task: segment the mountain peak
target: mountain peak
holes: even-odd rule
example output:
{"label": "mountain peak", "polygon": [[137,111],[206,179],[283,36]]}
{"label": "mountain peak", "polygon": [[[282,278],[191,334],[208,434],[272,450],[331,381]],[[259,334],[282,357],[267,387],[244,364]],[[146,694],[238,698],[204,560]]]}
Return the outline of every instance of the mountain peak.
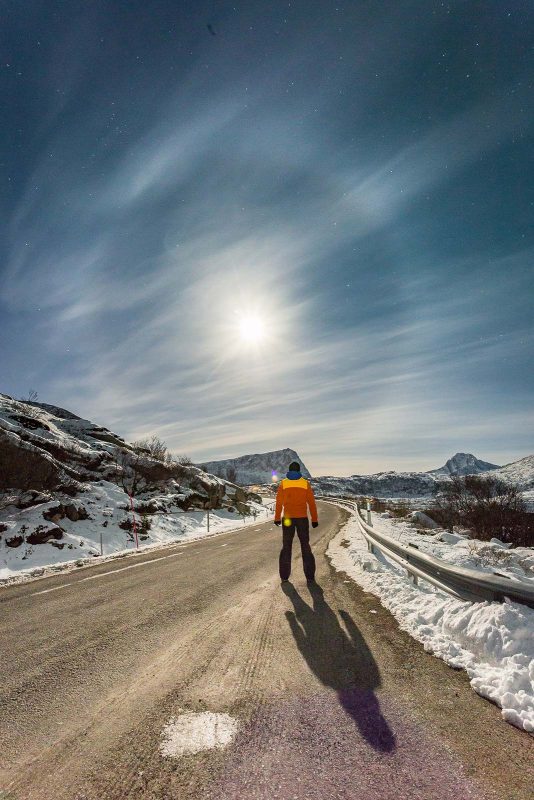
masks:
{"label": "mountain peak", "polygon": [[199,466],[206,468],[208,472],[241,485],[262,484],[271,483],[275,475],[275,480],[285,475],[291,461],[297,461],[301,466],[301,472],[304,477],[311,478],[310,474],[296,451],[290,448],[284,448],[279,450],[263,453],[249,454],[233,458],[222,460],[203,462]]}
{"label": "mountain peak", "polygon": [[476,474],[499,468],[499,466],[479,459],[471,453],[458,452],[449,459],[442,467],[429,471],[429,474],[440,475],[463,475]]}

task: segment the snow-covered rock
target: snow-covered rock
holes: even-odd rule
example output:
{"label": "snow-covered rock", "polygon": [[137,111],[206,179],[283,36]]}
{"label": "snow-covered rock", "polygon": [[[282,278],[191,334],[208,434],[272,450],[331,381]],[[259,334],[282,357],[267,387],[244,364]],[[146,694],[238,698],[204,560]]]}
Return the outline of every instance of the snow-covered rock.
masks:
{"label": "snow-covered rock", "polygon": [[421,511],[415,511],[408,514],[412,522],[424,528],[432,529],[436,529],[440,527],[438,523],[428,515]]}
{"label": "snow-covered rock", "polygon": [[464,541],[466,537],[460,534],[448,531],[440,531],[435,537],[435,541],[442,542],[448,544],[454,545],[461,541]]}
{"label": "snow-covered rock", "polygon": [[300,464],[303,477],[311,478],[310,474],[297,453],[289,447],[285,449],[258,454],[251,454],[229,459],[203,462],[200,466],[215,475],[241,485],[263,484],[270,483],[284,476],[291,462],[296,461]]}
{"label": "snow-covered rock", "polygon": [[495,537],[493,537],[492,539],[491,537],[489,544],[495,547],[501,548],[507,550],[505,549],[509,549],[512,547],[512,543],[508,542],[509,543],[506,543]]}
{"label": "snow-covered rock", "polygon": [[429,474],[440,476],[454,476],[458,475],[462,476],[467,475],[477,474],[491,470],[500,469],[499,465],[494,464],[480,460],[472,454],[459,452],[455,454],[452,458],[448,459],[444,466],[434,470],[429,471]]}

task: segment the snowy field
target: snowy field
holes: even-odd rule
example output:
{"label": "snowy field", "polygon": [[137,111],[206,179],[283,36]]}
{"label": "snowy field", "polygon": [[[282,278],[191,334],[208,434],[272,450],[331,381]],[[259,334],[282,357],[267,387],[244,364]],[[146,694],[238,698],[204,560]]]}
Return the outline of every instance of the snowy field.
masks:
{"label": "snowy field", "polygon": [[[452,667],[465,670],[475,691],[499,706],[506,721],[527,732],[534,733],[534,609],[512,602],[490,602],[470,603],[455,599],[422,580],[415,586],[408,577],[405,570],[376,551],[376,556],[369,553],[355,516],[351,516],[344,528],[331,542],[328,553],[334,567],[344,572],[366,590],[378,596],[383,604],[397,619],[401,628],[423,644],[425,650],[442,659]],[[530,548],[515,548],[511,551],[496,540],[490,543],[469,540],[464,536],[438,531],[420,534],[406,521],[389,519],[373,513],[373,525],[379,531],[399,539],[406,544],[410,541],[417,544],[420,550],[452,563],[487,573],[506,574],[516,580],[534,584],[534,550]]]}
{"label": "snowy field", "polygon": [[[72,521],[67,518],[61,519],[62,536],[59,542],[55,540],[33,545],[25,543],[19,548],[11,548],[4,543],[12,531],[20,532],[22,525],[31,531],[43,523],[43,510],[55,506],[58,502],[48,502],[20,510],[13,506],[4,508],[3,522],[6,527],[0,543],[0,585],[26,580],[65,569],[71,569],[115,557],[121,557],[136,550],[133,532],[120,528],[119,523],[132,519],[132,512],[125,510],[130,500],[122,488],[111,482],[101,481],[75,501],[89,513],[89,518]],[[257,515],[243,518],[237,513],[227,509],[211,510],[209,516],[209,532],[207,526],[207,512],[202,510],[185,512],[177,510],[147,515],[135,514],[139,540],[139,550],[153,549],[174,543],[190,541],[261,523],[272,517],[273,503],[266,499],[263,505],[251,502],[250,507]],[[145,532],[141,529],[142,518],[150,520],[150,529]],[[151,493],[150,499],[157,502],[158,497]]]}
{"label": "snowy field", "polygon": [[439,529],[432,531],[420,532],[406,519],[389,518],[379,514],[373,514],[374,524],[381,532],[400,541],[404,545],[415,544],[420,552],[424,552],[458,566],[478,570],[485,573],[505,576],[511,579],[534,584],[534,548],[512,547],[495,538],[488,542],[469,538],[468,532],[452,533]]}

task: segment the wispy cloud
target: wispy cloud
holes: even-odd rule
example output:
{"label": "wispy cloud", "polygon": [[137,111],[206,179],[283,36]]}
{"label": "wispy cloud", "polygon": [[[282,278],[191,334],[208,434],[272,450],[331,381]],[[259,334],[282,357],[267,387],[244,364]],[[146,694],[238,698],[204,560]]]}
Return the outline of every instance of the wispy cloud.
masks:
{"label": "wispy cloud", "polygon": [[[43,127],[41,149],[8,219],[0,303],[11,319],[28,318],[38,356],[27,371],[43,397],[116,428],[131,439],[156,431],[176,450],[201,460],[284,446],[296,447],[313,470],[338,474],[394,466],[434,465],[452,449],[472,449],[489,460],[504,460],[532,446],[524,437],[531,383],[521,375],[532,334],[527,302],[533,251],[526,242],[442,253],[432,240],[433,230],[451,225],[445,217],[424,211],[426,199],[446,204],[449,187],[490,154],[497,154],[515,135],[528,136],[533,126],[516,91],[505,87],[452,114],[427,119],[416,135],[390,133],[384,145],[366,149],[343,116],[350,97],[358,125],[378,102],[379,90],[368,82],[381,74],[372,67],[378,45],[395,54],[399,70],[410,62],[406,49],[396,45],[406,23],[398,12],[360,36],[356,62],[365,80],[343,67],[338,52],[317,50],[322,35],[312,27],[304,38],[297,37],[267,69],[255,59],[242,71],[228,65],[228,53],[217,39],[215,56],[205,43],[189,72],[156,102],[145,88],[136,107],[135,133],[116,143],[117,129],[130,123],[115,118],[115,102],[102,91],[72,115],[67,110],[82,90],[85,66],[78,63],[63,99]],[[264,320],[267,334],[263,347],[249,347],[239,336],[239,320],[252,309]],[[240,51],[242,29],[230,36],[231,46]]]}

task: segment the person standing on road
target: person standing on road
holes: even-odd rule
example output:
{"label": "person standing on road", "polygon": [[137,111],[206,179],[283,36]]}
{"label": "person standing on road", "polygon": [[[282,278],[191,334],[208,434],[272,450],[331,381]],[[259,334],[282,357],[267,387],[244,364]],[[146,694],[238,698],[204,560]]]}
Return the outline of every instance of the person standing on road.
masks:
{"label": "person standing on road", "polygon": [[283,544],[279,559],[279,571],[282,582],[288,581],[291,571],[292,542],[296,531],[300,542],[305,576],[308,582],[314,582],[315,570],[315,560],[309,542],[309,530],[308,507],[310,512],[313,529],[318,526],[318,515],[313,491],[310,482],[302,476],[299,463],[292,461],[285,478],[281,480],[277,491],[274,524],[279,526],[283,523]]}

